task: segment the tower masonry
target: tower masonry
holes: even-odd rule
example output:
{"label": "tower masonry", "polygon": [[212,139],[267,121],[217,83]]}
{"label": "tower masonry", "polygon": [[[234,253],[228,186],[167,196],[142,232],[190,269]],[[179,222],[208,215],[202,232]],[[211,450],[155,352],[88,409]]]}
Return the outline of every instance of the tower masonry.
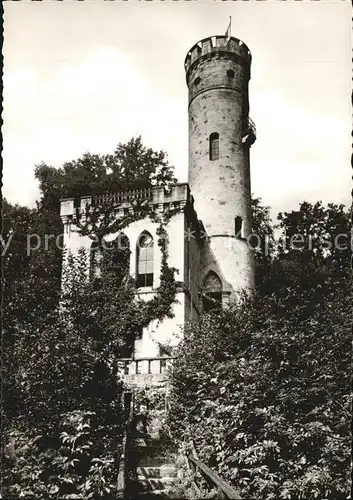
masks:
{"label": "tower masonry", "polygon": [[230,300],[234,299],[241,290],[251,291],[254,286],[254,264],[253,253],[246,238],[251,234],[251,200],[249,150],[255,139],[255,128],[249,118],[249,109],[248,86],[250,77],[251,55],[249,50],[243,42],[233,37],[215,36],[203,39],[193,46],[186,56],[185,63],[186,79],[189,91],[189,184],[193,195],[198,216],[202,221],[209,238],[209,248],[204,265],[204,275],[211,270],[216,272],[222,281],[223,289],[230,289]]}

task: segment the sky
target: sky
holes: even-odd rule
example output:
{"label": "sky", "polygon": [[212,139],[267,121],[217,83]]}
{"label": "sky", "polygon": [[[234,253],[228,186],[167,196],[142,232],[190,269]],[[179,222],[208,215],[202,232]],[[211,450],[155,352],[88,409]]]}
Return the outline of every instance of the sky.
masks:
{"label": "sky", "polygon": [[101,0],[22,2],[4,2],[3,151],[3,194],[9,201],[32,206],[39,197],[38,185],[34,177],[34,166],[43,162],[56,167],[81,156],[85,151],[104,154],[112,152],[118,143],[141,134],[144,145],[166,152],[180,182],[187,182],[188,146],[187,90],[183,64],[187,51],[201,38],[224,33],[232,15],[232,35],[244,41],[251,50],[253,60],[249,91],[250,115],[256,125],[257,140],[251,149],[251,181],[253,194],[271,207],[273,216],[280,211],[296,210],[301,201],[350,204],[351,175],[350,168],[351,140],[351,3],[343,0],[314,2],[306,1],[229,2],[213,1],[119,1],[105,2]]}

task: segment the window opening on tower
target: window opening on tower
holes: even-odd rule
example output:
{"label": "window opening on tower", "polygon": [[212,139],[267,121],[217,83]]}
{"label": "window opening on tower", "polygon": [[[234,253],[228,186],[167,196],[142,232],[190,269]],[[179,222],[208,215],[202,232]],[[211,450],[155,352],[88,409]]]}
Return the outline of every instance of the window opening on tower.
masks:
{"label": "window opening on tower", "polygon": [[235,219],[235,236],[238,238],[243,238],[243,222],[242,217],[238,216],[236,216]]}
{"label": "window opening on tower", "polygon": [[219,159],[219,135],[217,132],[213,132],[215,133],[210,134],[209,141],[209,156],[210,160],[215,160]]}
{"label": "window opening on tower", "polygon": [[222,284],[220,279],[218,275],[213,271],[209,271],[205,278],[203,282],[202,293],[202,302],[203,310],[206,312],[223,307],[222,306]]}

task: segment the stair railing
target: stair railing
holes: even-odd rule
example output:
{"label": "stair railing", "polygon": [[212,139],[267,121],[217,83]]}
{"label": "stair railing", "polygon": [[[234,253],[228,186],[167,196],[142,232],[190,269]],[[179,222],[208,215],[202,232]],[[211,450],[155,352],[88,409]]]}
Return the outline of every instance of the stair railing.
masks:
{"label": "stair railing", "polygon": [[131,397],[128,408],[124,409],[129,411],[128,412],[127,418],[124,430],[123,437],[122,448],[119,460],[118,470],[117,489],[117,498],[122,499],[126,497],[127,472],[127,456],[129,451],[131,430],[131,425],[133,420],[134,412],[134,394],[135,393],[131,392]]}
{"label": "stair railing", "polygon": [[[189,470],[191,469],[195,475],[196,471],[199,470],[206,479],[208,483],[215,485],[219,492],[220,498],[232,499],[237,500],[241,500],[241,497],[238,491],[236,490],[225,481],[221,478],[217,474],[201,461],[199,459],[195,447],[194,441],[191,438],[190,443],[191,451],[186,457]],[[200,495],[200,489],[194,480],[192,483],[195,490]]]}

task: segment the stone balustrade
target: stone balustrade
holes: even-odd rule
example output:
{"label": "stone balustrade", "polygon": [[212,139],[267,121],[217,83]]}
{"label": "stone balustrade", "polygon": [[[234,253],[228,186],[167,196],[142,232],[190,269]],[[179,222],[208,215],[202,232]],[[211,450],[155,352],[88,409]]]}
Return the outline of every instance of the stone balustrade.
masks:
{"label": "stone balustrade", "polygon": [[168,379],[168,373],[170,368],[172,367],[173,357],[145,357],[143,358],[120,358],[118,361],[118,373],[123,379],[127,387],[134,388],[152,388],[158,390],[165,390]]}
{"label": "stone balustrade", "polygon": [[118,360],[119,368],[119,373],[122,375],[153,375],[162,374],[166,373],[168,369],[172,363],[173,357],[146,357],[142,358],[121,358]]}
{"label": "stone balustrade", "polygon": [[187,183],[178,183],[171,186],[167,189],[162,186],[156,186],[152,188],[101,194],[90,196],[84,196],[78,199],[68,198],[61,200],[61,217],[66,220],[67,217],[73,217],[76,213],[77,208],[81,215],[84,215],[86,211],[90,206],[95,207],[112,207],[112,209],[119,211],[123,211],[127,209],[132,209],[132,201],[148,201],[149,204],[162,209],[164,208],[177,209],[186,206],[193,206],[193,198]]}
{"label": "stone balustrade", "polygon": [[96,195],[92,197],[92,206],[112,205],[110,206],[119,205],[122,203],[129,203],[133,201],[138,201],[151,200],[153,195],[153,189],[140,189],[138,190],[133,190],[121,192],[111,193]]}

